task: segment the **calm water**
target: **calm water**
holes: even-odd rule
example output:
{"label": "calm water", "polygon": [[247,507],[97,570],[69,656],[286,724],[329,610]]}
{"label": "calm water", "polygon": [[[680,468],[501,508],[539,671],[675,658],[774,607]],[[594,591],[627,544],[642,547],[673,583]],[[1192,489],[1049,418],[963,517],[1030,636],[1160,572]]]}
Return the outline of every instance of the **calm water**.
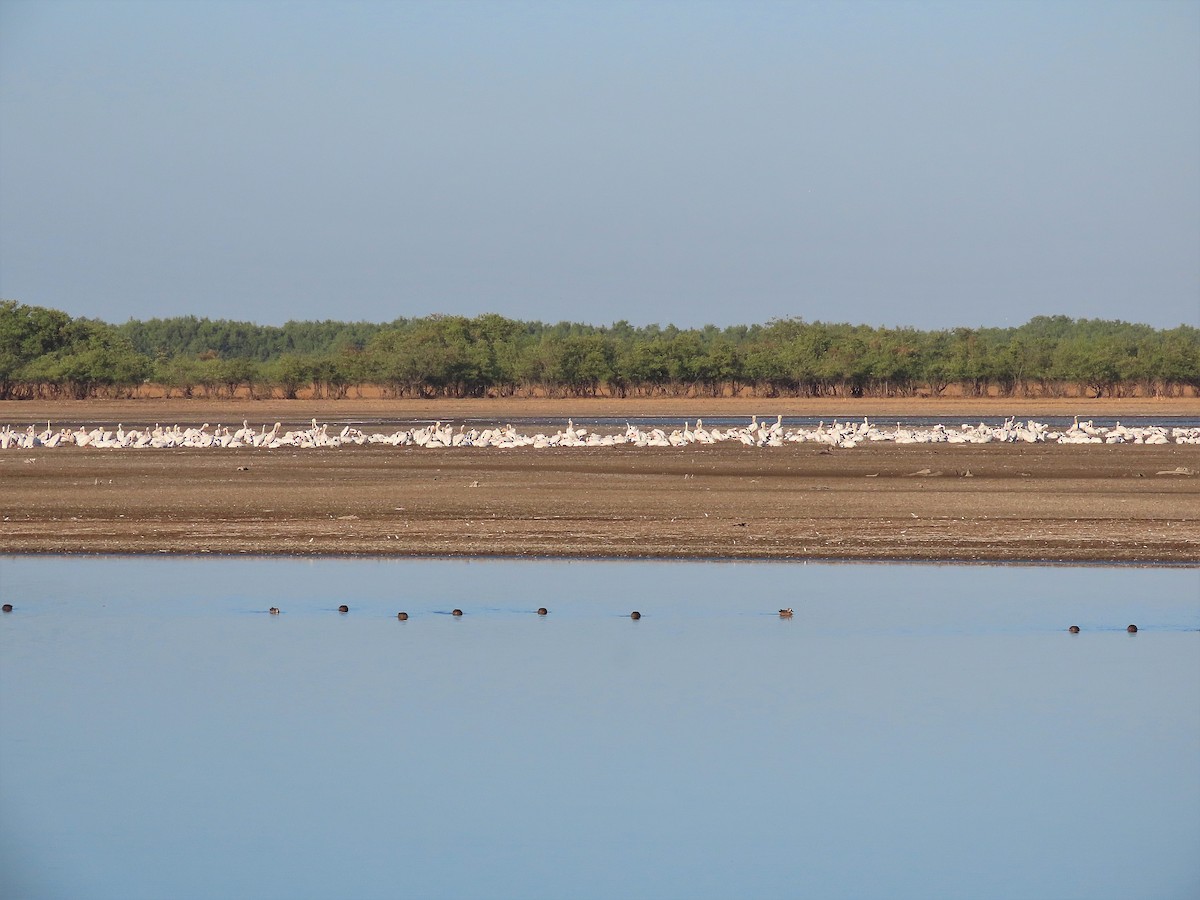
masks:
{"label": "calm water", "polygon": [[1200,569],[606,562],[0,558],[0,595],[17,609],[0,617],[0,895],[6,898],[751,897],[1185,898],[1200,892]]}
{"label": "calm water", "polygon": [[[982,423],[997,427],[1011,417],[1022,423],[1031,419],[1051,425],[1055,429],[1068,429],[1076,419],[1091,422],[1098,427],[1111,427],[1118,423],[1131,427],[1161,425],[1169,428],[1200,427],[1200,415],[1096,416],[1051,416],[1022,414],[1019,405],[1009,408],[1004,415],[960,416],[881,416],[873,414],[869,407],[860,407],[864,412],[851,405],[842,409],[839,415],[783,416],[784,428],[812,427],[835,420],[857,422],[864,418],[881,427],[902,423],[907,426],[928,427],[939,423],[953,429],[961,425],[974,426]],[[431,418],[388,418],[352,416],[321,419],[335,431],[347,424],[371,432],[387,433],[405,428],[422,427],[438,421],[468,427],[484,428],[502,424],[512,424],[520,431],[554,431],[565,427],[568,416],[467,417]],[[575,425],[605,433],[624,433],[627,423],[644,429],[661,428],[668,430],[696,421],[696,413],[675,416],[573,416]],[[750,422],[751,412],[741,416],[701,416],[706,426],[712,428],[744,427]],[[91,428],[101,425],[114,427],[119,423],[69,418],[53,420],[53,427]],[[309,428],[312,418],[285,418],[282,424],[286,428]],[[45,419],[35,421],[14,418],[6,423],[18,427],[33,425],[40,428],[47,424]],[[125,428],[154,426],[154,421],[140,421],[135,417],[122,420]],[[760,414],[756,418],[773,423],[776,414]],[[264,424],[264,420],[249,419],[250,425],[256,428]],[[189,424],[200,425],[199,419]],[[224,423],[236,426],[236,421]]]}

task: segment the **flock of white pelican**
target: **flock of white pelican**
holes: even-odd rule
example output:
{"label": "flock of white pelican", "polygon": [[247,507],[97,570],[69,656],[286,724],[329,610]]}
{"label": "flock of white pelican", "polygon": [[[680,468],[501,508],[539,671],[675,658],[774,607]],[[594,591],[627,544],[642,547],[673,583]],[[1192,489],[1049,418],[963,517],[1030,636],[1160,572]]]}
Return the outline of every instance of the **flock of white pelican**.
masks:
{"label": "flock of white pelican", "polygon": [[670,430],[627,424],[624,431],[596,431],[576,426],[572,420],[554,432],[520,433],[514,426],[472,427],[442,423],[370,434],[348,424],[337,431],[312,419],[310,428],[285,430],[281,423],[255,430],[245,421],[239,429],[223,425],[134,427],[52,428],[0,426],[0,449],[83,447],[103,449],[174,448],[331,448],[377,444],[434,448],[459,447],[536,448],[606,447],[610,446],[665,447],[735,443],[756,447],[776,447],[794,443],[811,443],[850,450],[865,443],[928,444],[1046,443],[1067,444],[1200,444],[1200,427],[1171,427],[1163,425],[1101,426],[1076,418],[1072,425],[1061,429],[1042,422],[1008,419],[999,425],[905,425],[878,425],[869,421],[820,423],[812,426],[785,427],[781,415],[772,422],[753,417],[746,427],[706,428],[701,419]]}

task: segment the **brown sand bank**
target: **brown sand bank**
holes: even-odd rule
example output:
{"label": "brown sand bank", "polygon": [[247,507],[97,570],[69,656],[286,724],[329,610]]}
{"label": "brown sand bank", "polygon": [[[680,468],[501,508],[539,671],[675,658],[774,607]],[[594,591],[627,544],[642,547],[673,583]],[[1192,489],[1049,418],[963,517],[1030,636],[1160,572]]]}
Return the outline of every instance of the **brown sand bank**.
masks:
{"label": "brown sand bank", "polygon": [[0,552],[438,555],[500,555],[1053,561],[1200,562],[1200,476],[1156,474],[1182,468],[1200,473],[1200,447],[1171,445],[876,445],[824,452],[812,444],[759,449],[740,445],[694,446],[682,449],[621,447],[538,450],[396,448],[378,445],[330,450],[31,450],[0,453]]}

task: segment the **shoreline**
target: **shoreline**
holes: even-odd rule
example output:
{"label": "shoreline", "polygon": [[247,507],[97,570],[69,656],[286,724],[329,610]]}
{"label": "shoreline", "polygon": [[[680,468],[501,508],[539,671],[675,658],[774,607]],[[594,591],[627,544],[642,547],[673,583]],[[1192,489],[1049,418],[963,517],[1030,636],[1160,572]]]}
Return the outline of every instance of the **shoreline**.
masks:
{"label": "shoreline", "polygon": [[453,562],[475,560],[498,562],[577,562],[582,563],[633,562],[733,564],[747,563],[776,564],[782,566],[806,565],[951,566],[987,567],[991,566],[1051,568],[1177,569],[1184,570],[1200,569],[1200,560],[1130,560],[1013,558],[993,559],[982,557],[965,558],[945,557],[855,557],[703,556],[608,555],[604,556],[568,554],[517,555],[494,553],[442,553],[434,554],[416,553],[394,554],[342,551],[324,552],[217,552],[186,550],[131,551],[95,550],[68,552],[53,550],[33,550],[11,551],[0,549],[0,557],[25,558],[60,557],[148,560],[152,559],[285,560],[374,561],[401,560]]}
{"label": "shoreline", "polygon": [[825,452],[805,443],[765,449],[724,444],[661,450],[631,447],[548,449],[397,448],[375,445],[337,449],[146,449],[129,453],[84,448],[25,450],[0,456],[0,553],[38,553],[332,557],[813,560],[1075,564],[1200,564],[1200,477],[1156,475],[1179,467],[1200,472],[1200,445],[882,444]]}

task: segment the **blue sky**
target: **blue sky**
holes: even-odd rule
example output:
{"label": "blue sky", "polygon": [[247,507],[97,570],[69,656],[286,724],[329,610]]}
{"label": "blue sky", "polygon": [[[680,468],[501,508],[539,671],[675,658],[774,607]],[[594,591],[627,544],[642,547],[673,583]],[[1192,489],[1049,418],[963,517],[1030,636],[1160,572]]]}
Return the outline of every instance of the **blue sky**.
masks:
{"label": "blue sky", "polygon": [[520,319],[727,325],[784,317],[930,328],[1019,324],[1038,314],[1125,319],[1163,327],[1200,323],[1200,2],[967,3],[259,2],[0,0],[0,297],[113,321],[181,313],[279,324],[289,319],[391,320],[400,316],[494,312]]}

